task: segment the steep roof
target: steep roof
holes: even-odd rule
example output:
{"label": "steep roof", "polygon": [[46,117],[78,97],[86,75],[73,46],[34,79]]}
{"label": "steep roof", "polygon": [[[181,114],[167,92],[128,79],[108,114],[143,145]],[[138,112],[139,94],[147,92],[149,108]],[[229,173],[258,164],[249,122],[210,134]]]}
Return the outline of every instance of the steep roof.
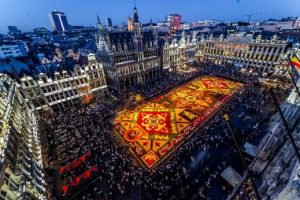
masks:
{"label": "steep roof", "polygon": [[248,44],[252,41],[246,37],[240,36],[238,37],[231,37],[227,39],[228,44],[229,43],[236,44]]}

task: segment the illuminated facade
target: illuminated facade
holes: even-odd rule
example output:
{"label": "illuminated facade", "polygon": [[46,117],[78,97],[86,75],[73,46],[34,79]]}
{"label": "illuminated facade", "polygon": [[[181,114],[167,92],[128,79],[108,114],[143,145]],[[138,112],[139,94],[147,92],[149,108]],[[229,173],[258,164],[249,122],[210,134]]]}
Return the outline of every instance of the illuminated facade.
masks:
{"label": "illuminated facade", "polygon": [[173,71],[177,71],[179,70],[187,64],[196,61],[196,57],[195,57],[197,50],[197,42],[196,35],[188,36],[183,32],[179,41],[174,37],[171,41],[171,44],[167,39],[163,46],[162,51],[163,68],[164,70]]}
{"label": "illuminated facade", "polygon": [[42,159],[40,139],[37,132],[37,120],[35,115],[31,110],[26,103],[26,101],[21,94],[16,83],[6,75],[0,74],[0,191],[0,199],[46,199],[47,193],[45,187],[45,176],[42,163]]}
{"label": "illuminated facade", "polygon": [[130,17],[128,17],[128,30],[129,32],[133,32],[134,30],[133,19]]}
{"label": "illuminated facade", "polygon": [[287,49],[287,41],[281,40],[275,35],[273,36],[271,40],[263,40],[261,35],[257,36],[254,40],[252,37],[240,36],[231,36],[225,39],[222,35],[218,38],[214,38],[211,36],[205,40],[203,44],[199,44],[198,48],[197,57],[197,61],[201,62],[205,62],[212,63],[225,66],[232,66],[241,68],[242,71],[264,75],[269,73],[273,74],[275,73],[284,74],[288,68],[282,65],[282,60],[281,60]]}
{"label": "illuminated facade", "polygon": [[171,14],[166,16],[166,20],[169,24],[170,22],[170,31],[174,34],[176,34],[176,31],[180,28],[181,20],[181,16],[177,14]]}
{"label": "illuminated facade", "polygon": [[113,32],[115,31],[107,32],[103,31],[100,23],[98,23],[99,32],[97,38],[98,55],[106,70],[109,86],[118,91],[126,90],[137,84],[141,84],[147,82],[158,79],[161,75],[161,64],[156,35],[151,31],[142,31],[142,26],[139,20],[136,7],[134,9],[134,15],[128,26],[129,31]]}
{"label": "illuminated facade", "polygon": [[80,65],[75,66],[74,72],[70,73],[66,71],[56,72],[53,79],[49,77],[44,74],[39,74],[37,81],[32,77],[26,76],[21,79],[21,83],[22,91],[27,99],[30,106],[32,110],[52,109],[56,110],[58,109],[62,109],[66,107],[72,106],[76,103],[81,102],[86,96],[91,95],[98,95],[102,96],[108,93],[105,75],[102,63],[97,62],[94,54],[89,54],[88,58],[89,60],[88,65],[83,67],[79,66]]}
{"label": "illuminated facade", "polygon": [[173,34],[175,34],[178,29],[180,28],[181,22],[182,17],[180,15],[176,14],[173,14],[169,15],[166,17],[168,22],[170,22],[170,29]]}

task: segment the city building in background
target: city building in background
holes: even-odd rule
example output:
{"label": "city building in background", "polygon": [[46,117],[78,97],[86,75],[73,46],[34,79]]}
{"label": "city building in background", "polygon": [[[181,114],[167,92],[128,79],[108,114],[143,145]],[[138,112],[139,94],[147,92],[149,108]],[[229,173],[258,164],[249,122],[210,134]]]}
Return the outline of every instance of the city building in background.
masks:
{"label": "city building in background", "polygon": [[0,58],[2,59],[11,57],[15,57],[26,56],[28,51],[29,51],[28,46],[23,42],[3,42],[5,43],[0,43]]}
{"label": "city building in background", "polygon": [[112,27],[112,19],[111,18],[107,18],[106,23],[107,27]]}
{"label": "city building in background", "polygon": [[12,34],[18,34],[22,33],[21,30],[18,29],[17,26],[8,26],[8,30],[9,30],[8,34],[14,35]]}
{"label": "city building in background", "polygon": [[262,36],[258,35],[255,39],[253,36],[229,36],[225,39],[223,35],[217,38],[211,35],[209,38],[205,39],[202,45],[200,45],[197,54],[197,60],[200,62],[213,63],[218,65],[236,67],[240,68],[243,71],[249,73],[256,73],[261,75],[274,74],[274,73],[283,74],[287,72],[287,66],[282,66],[282,59],[287,50],[288,42],[285,40],[279,39],[275,34],[270,40],[263,40]]}
{"label": "city building in background", "polygon": [[170,30],[174,35],[176,32],[180,27],[182,18],[181,15],[175,14],[171,14],[166,17],[166,21],[170,23]]}
{"label": "city building in background", "polygon": [[42,37],[50,35],[50,31],[48,29],[41,27],[42,28],[37,28],[33,29],[33,33],[34,33],[38,36]]}
{"label": "city building in background", "polygon": [[60,32],[64,32],[68,30],[69,26],[67,19],[67,18],[64,12],[56,11],[54,11],[49,14],[49,18],[52,26],[55,31]]}
{"label": "city building in background", "polygon": [[41,141],[38,132],[38,128],[36,115],[28,106],[18,87],[18,84],[12,80],[9,76],[0,73],[0,199],[40,199],[47,200],[47,195],[45,179],[45,173],[43,169],[41,149]]}

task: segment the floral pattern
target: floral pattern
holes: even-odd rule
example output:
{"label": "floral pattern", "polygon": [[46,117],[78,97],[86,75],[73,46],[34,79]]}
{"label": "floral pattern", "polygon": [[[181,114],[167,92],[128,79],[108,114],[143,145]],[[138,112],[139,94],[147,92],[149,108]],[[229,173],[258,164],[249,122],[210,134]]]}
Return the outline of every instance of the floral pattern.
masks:
{"label": "floral pattern", "polygon": [[243,87],[243,84],[219,78],[204,76],[187,83],[166,93],[133,109],[127,110],[125,109],[118,113],[116,118],[113,121],[114,129],[117,136],[129,147],[130,151],[144,168],[153,168],[163,161],[175,148],[181,144],[183,140],[192,135],[195,129],[199,127],[225,103],[229,100],[232,95]]}

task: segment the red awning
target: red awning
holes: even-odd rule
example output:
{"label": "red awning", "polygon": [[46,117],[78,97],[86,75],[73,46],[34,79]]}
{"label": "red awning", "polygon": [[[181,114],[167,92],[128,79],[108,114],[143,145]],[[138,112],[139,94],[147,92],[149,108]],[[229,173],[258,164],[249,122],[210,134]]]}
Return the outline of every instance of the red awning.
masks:
{"label": "red awning", "polygon": [[84,164],[86,161],[86,155],[84,155],[79,158]]}
{"label": "red awning", "polygon": [[80,176],[84,179],[89,179],[91,175],[91,171],[89,170],[87,170]]}
{"label": "red awning", "polygon": [[81,160],[77,159],[72,161],[72,165],[73,169],[75,169],[79,167],[82,163]]}
{"label": "red awning", "polygon": [[65,169],[64,165],[63,167],[62,165],[59,170],[60,175],[64,173]]}
{"label": "red awning", "polygon": [[62,190],[65,195],[67,193],[69,189],[69,185],[66,185],[62,187]]}

